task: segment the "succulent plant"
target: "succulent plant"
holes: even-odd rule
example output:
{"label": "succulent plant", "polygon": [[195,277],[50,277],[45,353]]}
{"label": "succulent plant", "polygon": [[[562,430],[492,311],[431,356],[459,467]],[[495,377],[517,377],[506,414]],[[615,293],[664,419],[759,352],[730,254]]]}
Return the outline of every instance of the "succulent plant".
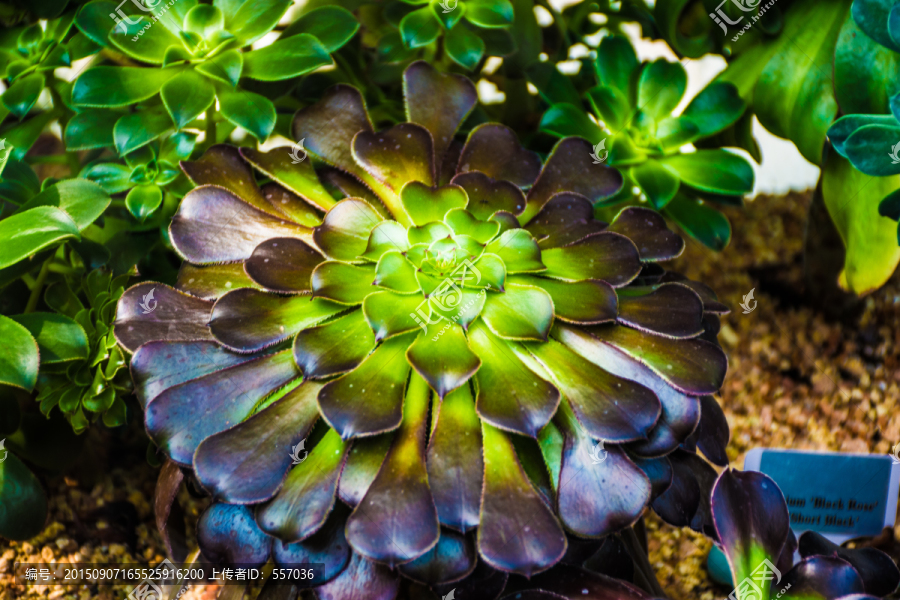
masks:
{"label": "succulent plant", "polygon": [[727,218],[705,201],[739,205],[743,196],[753,190],[754,174],[751,164],[740,156],[720,148],[702,148],[692,152],[682,152],[684,145],[701,143],[735,124],[745,112],[746,106],[733,83],[714,82],[701,91],[677,117],[672,115],[686,91],[687,75],[683,65],[662,59],[641,65],[629,40],[620,36],[607,36],[600,44],[594,66],[599,83],[584,94],[597,119],[592,121],[579,103],[562,102],[554,104],[541,119],[542,131],[561,137],[579,134],[595,145],[595,160],[622,169],[627,182],[621,193],[603,204],[614,204],[639,198],[675,222],[689,234],[711,248],[722,249],[729,243],[731,231]]}
{"label": "succulent plant", "polygon": [[900,571],[889,555],[874,548],[850,549],[840,547],[814,531],[804,532],[799,539],[799,550],[802,560],[794,565],[794,556],[798,548],[798,541],[791,530],[789,511],[783,495],[773,480],[762,473],[733,471],[727,468],[719,477],[712,492],[712,516],[735,583],[735,593],[738,600],[776,599],[803,600],[810,598],[842,598],[846,600],[870,600],[891,594],[900,585]]}
{"label": "succulent plant", "polygon": [[[367,597],[387,597],[398,586],[395,568],[408,579],[437,585],[472,574],[479,555],[486,569],[530,575],[548,569],[564,556],[568,536],[600,537],[631,526],[674,477],[667,456],[682,445],[707,450],[721,431],[701,424],[701,406],[722,384],[727,360],[715,342],[715,313],[726,310],[706,287],[663,270],[657,263],[681,254],[683,242],[654,211],[631,206],[608,224],[593,220],[592,205],[619,192],[623,177],[609,166],[591,164],[591,146],[579,137],[562,139],[545,160],[520,146],[511,130],[491,122],[474,127],[462,144],[454,135],[478,100],[472,82],[416,61],[403,74],[408,121],[374,132],[358,90],[341,84],[294,117],[293,132],[315,159],[300,161],[284,147],[268,152],[220,145],[181,167],[198,187],[186,195],[170,226],[171,243],[185,260],[175,288],[148,281],[130,288],[120,300],[114,334],[132,356],[131,370],[149,434],[170,460],[192,471],[216,502],[199,519],[198,536],[205,557],[220,562],[324,563],[316,585],[340,598],[365,588]],[[150,314],[140,308],[140,299],[155,288],[158,305]],[[269,180],[258,188],[251,165]],[[477,541],[463,534],[477,528]]]}

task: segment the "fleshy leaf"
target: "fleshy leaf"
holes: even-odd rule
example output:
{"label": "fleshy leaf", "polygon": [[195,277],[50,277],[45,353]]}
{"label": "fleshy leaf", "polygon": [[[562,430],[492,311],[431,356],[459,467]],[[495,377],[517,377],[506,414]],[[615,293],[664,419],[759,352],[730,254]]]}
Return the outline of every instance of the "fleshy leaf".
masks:
{"label": "fleshy leaf", "polygon": [[407,352],[407,358],[410,364],[428,383],[441,400],[449,393],[458,388],[471,378],[481,365],[481,361],[469,347],[462,327],[454,323],[442,322],[430,326],[427,332],[423,332],[409,348]]}
{"label": "fleshy leaf", "polygon": [[338,493],[340,500],[351,507],[356,506],[361,500],[377,474],[391,444],[394,432],[369,437],[355,438],[339,482]]}
{"label": "fleshy leaf", "polygon": [[452,185],[436,188],[432,188],[420,181],[411,181],[404,185],[400,193],[400,197],[404,208],[414,224],[418,226],[423,226],[428,223],[443,220],[445,215],[452,209],[465,208],[468,202],[467,196],[462,188]]}
{"label": "fleshy leaf", "polygon": [[394,600],[398,593],[402,581],[388,567],[368,560],[354,552],[346,569],[333,580],[317,588],[316,593],[319,600],[344,600],[348,598],[354,599],[379,600]]}
{"label": "fleshy leaf", "polygon": [[506,231],[486,246],[485,252],[496,254],[503,260],[508,274],[543,271],[546,267],[541,261],[541,252],[536,241],[530,232],[524,229],[512,229]]}
{"label": "fleshy leaf", "polygon": [[[268,152],[261,152],[248,147],[240,149],[241,156],[259,170],[292,192],[319,209],[327,211],[337,202],[325,189],[320,182],[314,170],[312,161],[303,161],[296,163],[292,155],[293,149],[285,147],[275,148]],[[291,212],[286,213],[292,217]],[[280,208],[279,203],[275,206]]]}
{"label": "fleshy leaf", "polygon": [[[27,328],[8,317],[0,315],[0,334],[5,341],[0,351],[0,384],[12,386],[31,392],[37,381],[40,360],[38,344]],[[10,484],[12,485],[20,476],[16,472],[11,475]]]}
{"label": "fleshy leaf", "polygon": [[313,238],[317,246],[329,256],[337,260],[351,261],[356,259],[366,251],[370,234],[381,221],[381,217],[369,204],[362,200],[354,198],[339,201],[325,216],[321,225],[314,230]]}
{"label": "fleshy leaf", "polygon": [[441,529],[439,541],[432,549],[413,561],[400,565],[398,569],[404,576],[418,582],[429,584],[457,581],[472,573],[476,565],[477,555],[473,543],[466,537],[456,532],[446,529]]}
{"label": "fleshy leaf", "polygon": [[577,194],[564,192],[556,195],[545,204],[534,218],[529,221],[525,227],[536,239],[541,250],[564,246],[583,239],[591,234],[598,233],[604,230],[604,224],[594,219],[593,212],[593,207],[587,199]]}
{"label": "fleshy leaf", "polygon": [[512,129],[500,124],[487,123],[478,126],[470,133],[459,160],[458,173],[478,171],[497,181],[508,181],[519,187],[529,187],[535,182],[541,170],[541,160],[537,154],[522,147]]}
{"label": "fleshy leaf", "polygon": [[525,209],[525,197],[522,191],[515,185],[508,181],[496,180],[478,171],[471,171],[454,176],[451,183],[463,188],[468,198],[468,204],[465,209],[479,220],[487,220],[498,211],[505,211],[515,215]]}
{"label": "fleshy leaf", "polygon": [[509,284],[520,284],[540,288],[549,294],[553,303],[554,316],[564,321],[582,324],[597,324],[615,320],[617,315],[617,296],[615,290],[605,282],[597,280],[588,280],[573,282],[565,282],[531,275],[514,275],[509,278]]}
{"label": "fleshy leaf", "polygon": [[864,594],[864,585],[862,580],[851,564],[842,559],[837,557],[815,556],[801,561],[786,573],[779,585],[784,589],[790,586],[788,592],[782,597],[788,600],[800,600],[826,598],[853,598],[855,594]]}
{"label": "fleshy leaf", "polygon": [[[375,292],[366,297],[363,304],[363,311],[368,322],[375,334],[376,341],[380,341],[402,333],[417,331],[427,323],[432,322],[431,305],[418,294],[407,295],[390,292]],[[437,319],[432,320],[437,323]]]}
{"label": "fleshy leaf", "polygon": [[900,571],[889,555],[879,549],[871,547],[855,548],[845,548],[834,543],[815,531],[806,531],[799,538],[799,553],[804,559],[814,555],[831,556],[836,556],[850,563],[857,572],[864,583],[866,593],[879,597],[887,596],[896,590],[900,580]]}
{"label": "fleshy leaf", "polygon": [[304,241],[294,238],[271,238],[256,246],[244,266],[247,275],[258,285],[269,290],[286,293],[308,292],[312,290],[311,278],[315,269],[324,261],[324,257]]}
{"label": "fleshy leaf", "polygon": [[199,340],[210,340],[211,336],[207,323],[213,307],[212,303],[180,292],[163,284],[144,282],[128,289],[118,301],[116,318],[114,329],[117,341],[129,352],[134,352],[140,345],[153,340],[182,341]]}
{"label": "fleshy leaf", "polygon": [[353,139],[353,158],[373,177],[386,185],[397,195],[407,182],[417,181],[430,186],[434,184],[434,153],[431,137],[428,131],[419,125],[408,123],[402,123],[380,132],[361,131]]}
{"label": "fleshy leaf", "polygon": [[295,338],[293,350],[296,363],[306,378],[321,378],[346,372],[355,369],[375,347],[375,339],[371,329],[365,320],[362,311],[359,310],[323,325],[303,330]]}
{"label": "fleshy leaf", "polygon": [[419,285],[416,279],[415,268],[400,251],[392,250],[383,254],[377,263],[374,284],[401,293],[411,293],[419,290]]}
{"label": "fleshy leaf", "polygon": [[703,313],[703,304],[698,294],[686,286],[675,283],[666,283],[645,295],[632,295],[624,292],[619,295],[619,311],[618,320],[622,323],[646,332],[676,339],[692,338],[702,334],[704,330],[702,321]]}
{"label": "fleshy leaf", "polygon": [[312,563],[320,565],[314,579],[317,583],[296,581],[291,582],[299,587],[318,585],[330,581],[343,571],[349,562],[351,555],[351,551],[344,534],[344,527],[349,510],[337,504],[326,522],[316,533],[300,542],[285,544],[282,540],[276,539],[273,545],[273,558],[276,564],[289,568],[301,563]]}
{"label": "fleshy leaf", "polygon": [[654,211],[638,207],[629,207],[622,210],[610,224],[607,230],[624,235],[633,241],[639,250],[641,261],[657,261],[666,260],[677,257],[684,251],[684,240],[675,233],[669,230],[664,219]]}
{"label": "fleshy leaf", "polygon": [[206,300],[214,300],[231,290],[246,287],[261,289],[246,273],[244,269],[244,263],[228,263],[199,266],[184,262],[179,270],[176,289]]}
{"label": "fleshy leaf", "polygon": [[542,260],[548,269],[543,275],[565,281],[578,281],[588,279],[597,279],[605,281],[614,287],[620,287],[632,281],[639,273],[641,269],[640,256],[634,243],[623,235],[611,232],[601,232],[564,247],[547,249],[542,252]]}
{"label": "fleshy leaf", "polygon": [[203,512],[197,524],[197,532],[198,542],[204,557],[215,564],[223,565],[230,564],[234,565],[239,563],[243,566],[260,566],[268,560],[273,540],[262,532],[256,525],[249,507],[234,504],[214,503]]}
{"label": "fleshy leaf", "polygon": [[372,292],[375,270],[370,266],[357,266],[337,261],[325,261],[317,266],[311,275],[311,283],[314,297],[321,298],[344,304],[354,305],[361,304],[367,295]]}
{"label": "fleshy leaf", "polygon": [[550,295],[541,288],[510,283],[503,294],[490,294],[487,298],[481,314],[484,321],[494,334],[507,340],[521,340],[546,341],[553,319],[553,305]]}

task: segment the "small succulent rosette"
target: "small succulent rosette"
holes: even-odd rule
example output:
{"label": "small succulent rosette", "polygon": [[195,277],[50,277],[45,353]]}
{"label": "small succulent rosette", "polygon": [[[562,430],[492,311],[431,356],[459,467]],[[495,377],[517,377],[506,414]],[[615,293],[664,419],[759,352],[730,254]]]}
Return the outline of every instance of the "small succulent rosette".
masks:
{"label": "small succulent rosette", "polygon": [[[294,117],[293,135],[316,160],[287,147],[263,152],[215,145],[201,159],[181,165],[197,187],[186,195],[169,228],[172,244],[185,261],[175,289],[152,281],[129,289],[117,306],[116,338],[132,355],[131,368],[148,433],[167,456],[192,474],[215,501],[199,520],[198,536],[204,555],[214,562],[320,564],[315,583],[324,597],[392,598],[402,577],[432,586],[506,572],[531,576],[560,562],[571,538],[599,538],[635,524],[652,500],[671,508],[663,493],[675,479],[695,477],[687,464],[697,448],[722,463],[728,427],[711,395],[722,385],[727,359],[715,340],[718,312],[726,311],[707,287],[666,272],[657,263],[680,255],[685,244],[654,211],[628,207],[609,224],[594,220],[592,203],[617,193],[624,182],[618,170],[592,163],[590,143],[577,137],[560,140],[544,163],[501,124],[480,124],[461,142],[454,134],[478,101],[472,82],[417,61],[404,72],[407,122],[375,132],[359,91],[340,84]],[[146,314],[139,301],[155,288],[158,308]],[[264,176],[258,187],[252,167]]]}

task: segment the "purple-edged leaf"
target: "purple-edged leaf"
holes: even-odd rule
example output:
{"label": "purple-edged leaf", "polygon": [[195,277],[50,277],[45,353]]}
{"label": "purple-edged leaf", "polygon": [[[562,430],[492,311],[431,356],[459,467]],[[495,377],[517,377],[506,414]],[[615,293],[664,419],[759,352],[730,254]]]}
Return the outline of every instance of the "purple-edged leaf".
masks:
{"label": "purple-edged leaf", "polygon": [[215,185],[226,189],[248,204],[261,211],[277,218],[284,216],[272,206],[264,197],[256,184],[251,167],[243,158],[238,148],[227,144],[217,144],[209,148],[197,161],[181,161],[181,167],[190,179],[196,186]]}
{"label": "purple-edged leaf", "polygon": [[487,563],[496,568],[529,576],[553,566],[566,552],[566,538],[555,516],[531,485],[518,459],[508,434],[483,421],[482,427],[484,442],[484,486],[477,540],[479,553]]}
{"label": "purple-edged leaf", "polygon": [[683,239],[676,233],[669,229],[663,217],[653,210],[637,207],[627,207],[620,212],[609,225],[608,230],[624,235],[633,241],[637,247],[642,261],[660,261],[675,258],[682,253],[685,245]]}
{"label": "purple-edged leaf", "polygon": [[319,565],[313,580],[292,582],[299,587],[312,587],[332,580],[348,565],[351,555],[351,549],[345,538],[344,529],[349,510],[337,503],[323,526],[316,533],[302,541],[288,544],[278,539],[273,542],[273,559],[275,563],[286,568],[293,568],[298,564],[310,563]]}
{"label": "purple-edged leaf", "polygon": [[311,276],[311,280],[314,297],[322,298],[343,304],[352,305],[360,305],[367,295],[373,292],[373,283],[375,275],[375,270],[371,265],[357,266],[338,261],[325,261],[316,267]]}
{"label": "purple-edged leaf", "polygon": [[427,452],[427,466],[430,486],[441,524],[465,532],[478,525],[483,469],[481,427],[469,386],[464,386],[446,396],[439,405],[437,419],[430,437]]}
{"label": "purple-edged leaf", "polygon": [[[239,151],[243,158],[264,174],[301,198],[305,201],[323,211],[329,210],[336,202],[320,182],[313,168],[312,161],[303,161],[296,163],[293,157],[293,147],[280,147],[264,153],[251,148],[243,148]],[[295,212],[300,216],[307,214],[298,207],[294,207],[292,203],[281,204],[277,201],[271,203],[284,212],[293,217]]]}
{"label": "purple-edged leaf", "polygon": [[301,331],[294,340],[293,352],[296,363],[306,378],[322,378],[350,371],[357,367],[375,347],[375,338],[361,311],[358,310],[329,323]]}
{"label": "purple-edged leaf", "polygon": [[772,586],[773,592],[777,589],[789,589],[781,597],[787,600],[825,600],[847,596],[853,594],[863,594],[866,588],[860,576],[850,563],[838,557],[815,556],[810,558],[805,558],[787,572],[777,586],[773,582]]}
{"label": "purple-edged leaf", "polygon": [[[455,185],[434,188],[427,185],[418,180],[413,180],[403,186],[400,192],[401,203],[415,225],[422,226],[435,221],[442,221],[447,213],[453,209],[466,207],[468,199],[463,189]],[[409,243],[414,243],[411,238]]]}
{"label": "purple-edged leaf", "polygon": [[244,269],[244,263],[240,262],[197,266],[185,261],[179,270],[176,288],[182,291],[205,300],[214,300],[231,290],[248,287],[256,289],[262,288],[249,277]]}
{"label": "purple-edged leaf", "polygon": [[312,326],[346,309],[343,305],[319,298],[312,299],[308,296],[281,296],[246,288],[233,291],[221,297],[214,306],[209,321],[209,328],[218,341],[230,349],[240,352],[255,352],[289,338],[301,330]]}
{"label": "purple-edged leaf", "polygon": [[699,424],[695,433],[697,446],[710,461],[719,466],[728,466],[729,460],[726,452],[726,448],[729,438],[729,426],[721,407],[713,396],[708,395],[700,397],[701,407],[701,414]]}
{"label": "purple-edged leaf", "polygon": [[645,456],[661,456],[669,453],[685,440],[696,428],[699,418],[699,399],[682,394],[662,380],[648,367],[613,346],[603,343],[582,329],[560,324],[552,331],[553,338],[558,340],[591,362],[616,375],[638,383],[654,392],[663,407],[658,420],[647,436],[648,440],[630,444],[628,449]]}
{"label": "purple-edged leaf", "polygon": [[435,182],[433,145],[429,132],[421,126],[411,123],[402,123],[380,132],[362,131],[354,137],[352,146],[354,159],[373,177],[383,183],[396,194],[410,181],[419,181],[431,187]]}
{"label": "purple-edged leaf", "polygon": [[460,581],[443,584],[437,584],[431,587],[438,595],[445,596],[453,590],[462,598],[474,598],[478,600],[496,600],[504,590],[509,576],[506,572],[494,569],[483,560],[479,559],[473,572],[468,576]]}
{"label": "purple-edged leaf", "polygon": [[426,323],[431,317],[431,305],[418,294],[400,294],[386,291],[372,293],[363,301],[363,311],[367,321],[374,332],[376,341],[381,341],[403,333],[414,331],[418,332],[424,319]]}
{"label": "purple-edged leaf", "polygon": [[900,570],[889,555],[873,547],[853,548],[845,548],[832,542],[817,532],[807,531],[800,536],[799,543],[800,555],[805,558],[816,555],[829,556],[836,556],[850,563],[857,572],[863,581],[866,593],[879,597],[887,596],[896,590],[900,581]]}
{"label": "purple-edged leaf", "polygon": [[322,214],[318,209],[291,191],[276,182],[268,182],[261,187],[261,192],[268,202],[290,219],[306,227],[314,228],[321,224]]}
{"label": "purple-edged leaf", "polygon": [[388,567],[368,560],[354,552],[347,567],[338,577],[316,589],[317,600],[394,600],[399,592],[401,581]]}
{"label": "purple-edged leaf", "polygon": [[618,321],[642,331],[676,339],[693,338],[703,333],[703,303],[699,296],[689,287],[675,283],[668,283],[660,286],[648,294],[632,293],[630,289],[621,290],[619,294],[619,308]]}
{"label": "purple-edged leaf", "polygon": [[482,318],[493,334],[508,340],[531,341],[545,341],[553,322],[553,305],[550,295],[541,288],[515,284],[508,284],[504,293],[488,295],[481,313]]}
{"label": "purple-edged leaf", "polygon": [[550,420],[560,402],[560,393],[555,386],[532,371],[515,352],[508,342],[494,335],[479,322],[469,329],[469,345],[483,362],[476,376],[478,394],[476,404],[476,410],[482,419],[498,427],[533,437]]}
{"label": "purple-edged leaf", "polygon": [[228,351],[213,341],[202,341],[179,343],[160,341],[152,341],[140,346],[134,354],[130,364],[130,369],[136,395],[142,407],[165,390],[190,380],[207,375],[216,371],[246,362],[249,357]]}
{"label": "purple-edged leaf", "polygon": [[537,154],[522,147],[519,142],[514,131],[504,125],[489,123],[477,126],[469,135],[459,160],[457,173],[478,171],[496,180],[508,181],[521,188],[527,188],[535,182],[541,170],[541,161]]}
{"label": "purple-edged leaf", "polygon": [[441,400],[449,393],[461,386],[472,377],[481,365],[481,361],[469,347],[462,327],[454,323],[443,322],[429,326],[428,332],[423,332],[409,348],[407,352],[408,362],[428,383]]}
{"label": "purple-edged leaf", "polygon": [[651,482],[651,500],[654,500],[667,490],[672,483],[674,472],[671,461],[665,457],[651,459],[629,456],[637,467],[641,469]]}
{"label": "purple-edged leaf", "polygon": [[720,347],[702,340],[675,340],[651,335],[626,327],[601,325],[590,329],[591,334],[604,343],[616,347],[646,365],[676,389],[686,394],[695,395],[713,394],[722,386],[727,366],[727,359]]}
{"label": "purple-edged leaf", "polygon": [[592,234],[602,232],[606,227],[604,223],[595,219],[593,215],[593,207],[586,197],[573,193],[563,192],[552,197],[528,223],[525,227],[534,237],[542,250],[564,246],[582,239]]}
{"label": "purple-edged leaf", "polygon": [[674,462],[670,460],[671,470],[670,484],[662,493],[653,499],[651,506],[664,522],[676,527],[686,527],[690,525],[702,502],[700,485],[689,466],[683,461]]}
{"label": "purple-edged leaf", "polygon": [[672,281],[680,283],[689,287],[699,295],[704,305],[704,311],[708,313],[719,314],[727,314],[731,311],[727,306],[718,301],[718,298],[713,290],[708,286],[700,282],[690,280],[683,276],[674,272],[668,271],[659,279],[660,283],[670,282]]}
{"label": "purple-edged leaf", "polygon": [[649,596],[635,586],[621,580],[588,571],[578,567],[566,565],[561,565],[532,579],[532,585],[560,595],[570,600],[649,600]]}
{"label": "purple-edged leaf", "polygon": [[310,279],[315,268],[326,259],[303,240],[291,238],[273,238],[260,243],[254,250],[244,265],[245,272],[258,286],[278,292],[287,293],[300,293],[309,292],[312,288]]}
{"label": "purple-edged leaf", "polygon": [[[783,495],[773,480],[759,472],[738,472],[727,468],[719,477],[714,487],[711,500],[713,520],[731,570],[733,581],[740,581],[749,576],[767,559],[772,565],[777,561],[787,538],[790,527],[789,513]],[[768,597],[769,590],[763,586],[764,597]],[[860,589],[843,592],[863,591],[860,581]]]}
{"label": "purple-edged leaf", "polygon": [[197,446],[207,437],[229,428],[242,421],[249,415],[258,402],[272,391],[286,384],[299,375],[290,352],[287,351],[249,360],[243,363],[211,373],[165,390],[147,404],[145,416],[146,428],[152,439],[175,461],[181,464],[190,465]]}
{"label": "purple-edged leaf", "polygon": [[560,519],[567,530],[584,537],[598,537],[607,535],[633,525],[641,515],[650,499],[651,483],[642,470],[637,467],[618,446],[605,450],[604,458],[598,464],[592,456],[593,442],[581,428],[572,412],[566,407],[561,407],[557,422],[565,437],[557,494],[557,503]]}
{"label": "purple-edged leaf", "polygon": [[629,239],[619,234],[608,232],[600,232],[564,247],[542,250],[542,260],[548,269],[541,275],[566,281],[578,281],[588,279],[596,279],[605,281],[614,287],[621,287],[632,281],[641,272],[641,265],[637,249]]}
{"label": "purple-edged leaf", "polygon": [[403,400],[409,367],[405,353],[414,338],[410,335],[392,337],[385,341],[354,370],[347,374],[326,384],[319,394],[320,413],[344,440],[361,435],[371,435],[396,429],[401,423]]}
{"label": "purple-edged leaf", "polygon": [[573,192],[586,197],[592,204],[610,197],[622,189],[623,177],[619,171],[603,164],[594,164],[591,155],[593,148],[589,142],[581,138],[570,137],[560,140],[554,147],[540,175],[528,195],[526,209],[519,218],[522,223],[529,222],[553,196],[560,192]]}
{"label": "purple-edged leaf", "polygon": [[206,325],[211,312],[213,303],[184,294],[166,285],[153,282],[144,282],[128,288],[118,302],[114,328],[116,340],[129,352],[133,352],[141,345],[153,340],[178,341],[211,340],[211,335]]}
{"label": "purple-edged leaf", "polygon": [[376,476],[391,445],[394,433],[355,439],[340,478],[338,490],[338,495],[342,502],[352,507],[357,505],[362,498]]}
{"label": "purple-edged leaf", "polygon": [[414,375],[410,381],[403,408],[403,420],[377,476],[347,522],[346,531],[347,538],[355,551],[379,562],[386,563],[392,568],[421,556],[437,543],[439,535],[439,525],[437,513],[428,484],[425,462],[425,439],[427,434],[430,391],[424,380]]}
{"label": "purple-edged leaf", "polygon": [[[262,530],[285,541],[291,542],[306,539],[320,529],[334,506],[337,486],[342,466],[345,461],[349,444],[343,441],[334,430],[328,430],[323,438],[310,450],[303,450],[305,459],[291,469],[284,481],[284,485],[271,501],[259,507],[256,514],[256,520]],[[286,458],[291,459],[291,447],[282,451]]]}
{"label": "purple-edged leaf", "polygon": [[198,480],[217,500],[238,504],[252,504],[268,500],[277,492],[291,463],[292,448],[308,435],[319,414],[315,397],[322,385],[308,381],[289,392],[283,397],[231,428],[211,436],[200,443],[195,454],[193,464]]}
{"label": "purple-edged leaf", "polygon": [[184,480],[184,475],[179,465],[171,461],[166,461],[160,471],[154,494],[154,512],[156,524],[162,538],[168,555],[180,564],[184,561],[188,553],[184,516],[184,512],[177,500],[177,496]]}
{"label": "purple-edged leaf", "polygon": [[204,186],[190,191],[183,199],[169,226],[169,232],[174,248],[185,260],[197,264],[204,264],[241,261],[249,258],[257,245],[271,238],[288,237],[310,239],[311,229],[289,222],[283,215],[275,216],[260,211],[246,203],[227,190],[214,186]]}
{"label": "purple-edged leaf", "polygon": [[470,575],[475,568],[477,560],[477,554],[473,543],[469,538],[457,532],[442,527],[438,542],[432,549],[413,561],[399,566],[398,570],[406,577],[417,582],[430,585],[458,581]]}
{"label": "purple-edged leaf", "polygon": [[430,132],[434,142],[434,153],[439,165],[456,131],[479,100],[475,87],[469,79],[460,75],[440,72],[425,61],[416,61],[406,68],[404,75],[404,95],[406,103],[406,113],[409,121],[423,126]]}
{"label": "purple-edged leaf", "polygon": [[514,215],[520,213],[525,207],[525,195],[516,185],[508,181],[496,180],[478,171],[471,171],[454,176],[450,183],[464,188],[468,198],[467,210],[478,219],[487,220],[498,211],[504,211]]}
{"label": "purple-edged leaf", "polygon": [[330,257],[337,260],[351,261],[356,259],[366,251],[370,233],[382,220],[379,214],[367,203],[359,199],[351,198],[340,201],[326,214],[323,220],[323,224],[315,229],[313,236],[316,245]]}
{"label": "purple-edged leaf", "polygon": [[598,324],[615,320],[617,315],[617,296],[615,291],[608,283],[597,280],[587,280],[575,282],[566,282],[537,276],[523,275],[511,275],[508,283],[526,285],[540,288],[549,294],[553,303],[554,316],[564,321],[581,324]]}
{"label": "purple-edged leaf", "polygon": [[641,384],[618,376],[596,365],[559,342],[551,340],[542,344],[526,344],[527,349],[544,367],[551,376],[580,423],[591,437],[617,443],[644,439],[661,414],[661,403],[654,392]]}
{"label": "purple-edged leaf", "polygon": [[218,565],[260,566],[268,560],[271,550],[273,540],[258,528],[248,507],[234,504],[214,503],[207,508],[201,516],[197,524],[197,536],[199,545],[204,557],[211,562]]}

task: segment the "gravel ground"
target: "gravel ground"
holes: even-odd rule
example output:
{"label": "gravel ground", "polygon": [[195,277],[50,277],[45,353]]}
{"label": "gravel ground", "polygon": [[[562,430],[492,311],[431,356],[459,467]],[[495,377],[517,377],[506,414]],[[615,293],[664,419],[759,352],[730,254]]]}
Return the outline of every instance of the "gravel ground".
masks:
{"label": "gravel ground", "polygon": [[[795,194],[784,197],[759,197],[744,208],[726,210],[735,229],[733,241],[724,252],[716,254],[691,241],[674,269],[713,286],[721,300],[736,310],[722,319],[721,339],[731,366],[719,399],[732,430],[728,454],[734,467],[741,468],[746,451],[758,446],[860,452],[887,453],[900,439],[900,412],[895,410],[900,394],[900,281],[897,277],[861,302],[857,315],[841,323],[806,305],[802,271],[803,225],[811,195]],[[65,562],[158,564],[165,556],[150,508],[157,472],[143,460],[146,442],[136,429],[129,439],[104,439],[105,434],[93,432],[100,443],[88,444],[101,454],[83,459],[77,472],[49,481],[51,515],[48,527],[36,538],[24,543],[0,543],[0,600],[15,598],[114,599],[125,597],[131,586],[33,587],[27,591],[12,585],[12,563]],[[650,559],[672,600],[709,600],[726,596],[729,591],[710,582],[704,564],[711,543],[698,533],[669,527],[650,514],[647,519]],[[182,490],[180,501],[193,521],[205,505]],[[894,532],[888,532],[872,543],[899,558]],[[211,599],[215,593],[215,586],[199,587],[182,596],[186,600]],[[745,316],[737,306],[753,287],[758,308]]]}

